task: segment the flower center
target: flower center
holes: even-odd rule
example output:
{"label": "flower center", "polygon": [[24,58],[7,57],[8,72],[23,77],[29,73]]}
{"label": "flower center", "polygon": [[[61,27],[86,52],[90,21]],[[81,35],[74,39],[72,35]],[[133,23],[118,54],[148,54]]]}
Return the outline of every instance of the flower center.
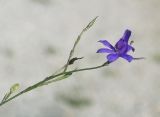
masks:
{"label": "flower center", "polygon": [[128,49],[127,44],[124,40],[120,40],[116,45],[115,47],[116,51],[119,55],[124,54],[127,52],[127,47]]}

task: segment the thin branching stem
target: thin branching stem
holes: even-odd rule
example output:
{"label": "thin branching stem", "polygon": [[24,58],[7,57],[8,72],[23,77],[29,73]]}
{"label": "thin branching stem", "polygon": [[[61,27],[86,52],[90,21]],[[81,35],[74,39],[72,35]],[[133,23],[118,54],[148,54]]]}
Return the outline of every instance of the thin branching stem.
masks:
{"label": "thin branching stem", "polygon": [[[101,68],[106,66],[110,63],[106,62],[103,64],[98,66],[85,68],[73,70],[66,72],[62,72],[56,75],[52,75],[37,83],[27,88],[15,95],[0,103],[0,107],[1,106],[10,101],[16,98],[25,93],[37,88],[43,86],[43,82],[44,83],[58,77],[66,74],[71,74],[77,72],[85,71],[90,70]],[[59,81],[58,79],[57,81]]]}
{"label": "thin branching stem", "polygon": [[52,75],[48,77],[47,77],[43,80],[31,86],[30,86],[22,91],[11,97],[10,95],[11,95],[10,93],[9,95],[6,99],[6,95],[0,104],[0,106],[1,106],[10,101],[18,97],[23,94],[39,87],[43,87],[42,86],[50,84],[50,83],[58,81],[68,77],[74,73],[77,72],[89,70],[97,69],[105,66],[108,65],[108,62],[106,62],[103,64],[98,66],[86,68],[73,70],[69,71],[67,71],[67,69],[69,65],[69,63],[73,56],[74,52],[75,49],[81,38],[81,37],[83,34],[85,32],[90,28],[92,27],[98,17],[95,17],[82,31],[78,36],[69,54],[69,56],[67,62],[62,68]]}
{"label": "thin branching stem", "polygon": [[74,44],[69,54],[69,56],[66,64],[64,68],[64,71],[65,73],[69,65],[69,63],[73,56],[75,49],[79,42],[84,32],[85,32],[90,28],[92,27],[98,17],[99,16],[96,17],[90,22],[89,23],[81,32],[78,36],[75,42],[74,43]]}

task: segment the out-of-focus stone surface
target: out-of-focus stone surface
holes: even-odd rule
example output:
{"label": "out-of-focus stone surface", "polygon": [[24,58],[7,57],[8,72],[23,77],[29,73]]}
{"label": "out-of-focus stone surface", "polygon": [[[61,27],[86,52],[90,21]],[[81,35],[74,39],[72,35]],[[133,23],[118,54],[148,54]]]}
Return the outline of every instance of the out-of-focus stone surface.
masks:
{"label": "out-of-focus stone surface", "polygon": [[140,61],[136,61],[128,64],[125,60],[120,59],[106,68],[92,71],[74,74],[71,78],[58,82],[42,88],[37,89],[21,96],[5,105],[0,108],[0,117],[92,117],[160,117],[160,74],[159,70],[160,60],[160,50],[159,46],[160,42],[160,27],[159,25],[160,17],[159,13],[160,9],[160,0],[105,0],[1,0],[0,3],[0,98],[1,100],[6,92],[7,92],[11,85],[17,82],[21,84],[21,90],[34,83],[41,80],[52,73],[66,62],[70,50],[76,37],[82,29],[90,20],[96,16],[100,16],[96,23],[83,37],[76,51],[77,56],[84,56],[84,59],[76,63],[76,67],[94,66],[100,64],[105,61],[105,55],[95,53],[96,51],[101,45],[96,42],[100,39],[106,39],[113,43],[117,41],[122,35],[124,30],[129,27],[133,32],[132,37],[136,51],[133,55],[138,57],[143,56],[147,58],[147,59]]}

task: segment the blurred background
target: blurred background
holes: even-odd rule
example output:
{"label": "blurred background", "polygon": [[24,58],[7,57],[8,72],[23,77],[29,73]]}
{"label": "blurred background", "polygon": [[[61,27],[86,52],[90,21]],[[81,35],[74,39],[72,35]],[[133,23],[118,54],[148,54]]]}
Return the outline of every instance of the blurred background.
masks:
{"label": "blurred background", "polygon": [[120,59],[107,67],[91,71],[80,72],[76,74],[74,74],[69,78],[52,84],[35,90],[21,96],[1,107],[0,108],[0,117],[92,117],[160,117],[160,62],[160,24],[159,26],[160,17],[159,13],[160,9],[160,0],[0,0],[0,99],[2,99],[4,95],[14,83],[20,83],[21,86],[20,91],[31,85],[43,79],[51,74],[66,63],[69,52],[77,36],[86,25],[96,16],[100,16],[94,26],[84,34],[76,50],[75,56],[84,57],[84,59],[76,62],[72,68],[81,68],[99,65],[106,61],[104,54],[97,54],[96,52],[102,45],[96,42],[101,39],[106,39],[113,44],[122,36],[125,29],[133,30],[131,39],[134,40],[135,53],[131,53],[135,57],[146,57],[147,59],[139,61],[133,61],[132,63],[128,63],[124,60]]}

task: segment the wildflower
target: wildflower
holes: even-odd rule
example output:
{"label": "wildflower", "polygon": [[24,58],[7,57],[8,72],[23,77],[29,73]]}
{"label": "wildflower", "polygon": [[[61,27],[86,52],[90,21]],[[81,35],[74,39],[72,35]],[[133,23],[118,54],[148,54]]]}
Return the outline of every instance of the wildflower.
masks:
{"label": "wildflower", "polygon": [[105,48],[101,48],[96,52],[99,53],[109,53],[106,58],[107,58],[107,59],[109,63],[113,62],[119,58],[120,57],[128,61],[129,62],[130,62],[135,59],[142,59],[140,58],[134,58],[130,55],[126,54],[130,51],[133,51],[133,53],[135,49],[131,46],[132,45],[127,43],[129,43],[129,39],[131,35],[131,31],[127,29],[127,31],[126,29],[123,35],[120,39],[115,45],[116,46],[112,46],[107,40],[103,40],[97,41],[103,44],[103,45],[107,47]]}

